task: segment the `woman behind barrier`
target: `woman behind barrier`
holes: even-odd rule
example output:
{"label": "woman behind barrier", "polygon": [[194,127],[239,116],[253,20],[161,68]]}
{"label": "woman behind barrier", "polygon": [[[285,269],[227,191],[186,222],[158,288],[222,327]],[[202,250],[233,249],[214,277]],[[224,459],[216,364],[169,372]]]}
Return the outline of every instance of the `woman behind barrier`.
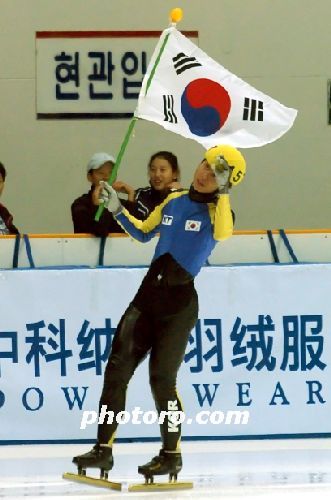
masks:
{"label": "woman behind barrier", "polygon": [[141,220],[145,220],[155,207],[164,201],[164,200],[172,190],[180,189],[180,170],[177,157],[171,151],[158,151],[152,155],[148,163],[148,174],[150,186],[136,189],[129,185],[121,181],[117,181],[113,184],[113,188],[120,193],[124,193],[128,195],[128,199],[125,206],[133,216]]}

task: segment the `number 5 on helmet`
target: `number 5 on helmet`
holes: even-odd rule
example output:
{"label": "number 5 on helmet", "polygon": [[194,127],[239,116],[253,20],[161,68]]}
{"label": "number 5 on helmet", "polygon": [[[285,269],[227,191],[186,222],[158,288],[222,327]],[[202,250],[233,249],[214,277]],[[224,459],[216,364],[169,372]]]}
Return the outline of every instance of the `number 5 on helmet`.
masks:
{"label": "number 5 on helmet", "polygon": [[218,170],[221,172],[227,169],[225,167],[225,161],[231,169],[231,173],[229,181],[230,183],[230,187],[239,184],[243,179],[245,175],[246,171],[246,162],[242,154],[235,148],[229,145],[218,145],[220,146],[215,146],[207,150],[205,154],[205,158],[210,166],[216,171]]}

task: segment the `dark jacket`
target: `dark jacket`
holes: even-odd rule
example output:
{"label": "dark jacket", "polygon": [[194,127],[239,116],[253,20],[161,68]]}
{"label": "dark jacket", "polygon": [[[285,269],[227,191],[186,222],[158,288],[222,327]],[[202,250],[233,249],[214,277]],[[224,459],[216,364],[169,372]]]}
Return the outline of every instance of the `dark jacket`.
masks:
{"label": "dark jacket", "polygon": [[156,190],[150,186],[151,187],[138,188],[135,192],[135,202],[127,202],[126,207],[130,213],[135,217],[141,220],[145,220],[149,215],[155,208],[155,207],[163,202],[170,192],[170,190],[162,191]]}
{"label": "dark jacket", "polygon": [[6,207],[1,204],[0,205],[0,216],[6,227],[8,231],[8,232],[1,229],[1,221],[0,224],[0,234],[19,234],[18,230],[13,223],[13,217],[9,212]]}
{"label": "dark jacket", "polygon": [[104,209],[99,221],[94,220],[98,207],[92,203],[92,192],[93,188],[91,188],[89,192],[81,196],[74,201],[71,206],[71,211],[74,228],[74,233],[89,233],[101,237],[106,236],[110,233],[123,233],[124,231],[114,219],[111,213],[106,209]]}

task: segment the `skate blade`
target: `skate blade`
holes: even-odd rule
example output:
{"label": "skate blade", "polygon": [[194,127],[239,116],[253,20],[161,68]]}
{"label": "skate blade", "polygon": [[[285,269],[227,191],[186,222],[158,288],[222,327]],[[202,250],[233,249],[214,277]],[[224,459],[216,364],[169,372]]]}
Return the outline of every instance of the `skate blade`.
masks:
{"label": "skate blade", "polygon": [[193,488],[193,482],[165,482],[163,483],[147,483],[149,484],[143,483],[130,485],[128,488],[129,492],[158,491],[174,490],[191,489]]}
{"label": "skate blade", "polygon": [[64,473],[62,477],[65,479],[76,482],[87,484],[93,486],[106,488],[121,491],[122,487],[122,484],[117,482],[113,482],[105,479],[90,477],[92,476],[87,476],[78,474],[70,473]]}

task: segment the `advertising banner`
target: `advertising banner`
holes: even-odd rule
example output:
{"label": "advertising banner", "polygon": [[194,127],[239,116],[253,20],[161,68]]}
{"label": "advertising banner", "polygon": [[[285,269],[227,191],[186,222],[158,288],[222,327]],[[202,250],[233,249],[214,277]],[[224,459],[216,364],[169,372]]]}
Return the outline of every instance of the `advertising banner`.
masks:
{"label": "advertising banner", "polygon": [[[183,438],[240,438],[327,435],[331,432],[329,395],[331,391],[330,363],[331,357],[330,330],[331,264],[268,265],[205,267],[196,279],[200,307],[198,320],[191,334],[178,378],[178,391],[184,407]],[[96,435],[98,403],[103,383],[103,375],[116,327],[146,272],[146,268],[98,268],[84,269],[7,270],[0,272],[0,442],[68,442],[93,440]],[[118,428],[117,437],[124,439],[158,438],[159,428],[149,386],[147,359],[137,369],[128,388],[126,412]]]}

